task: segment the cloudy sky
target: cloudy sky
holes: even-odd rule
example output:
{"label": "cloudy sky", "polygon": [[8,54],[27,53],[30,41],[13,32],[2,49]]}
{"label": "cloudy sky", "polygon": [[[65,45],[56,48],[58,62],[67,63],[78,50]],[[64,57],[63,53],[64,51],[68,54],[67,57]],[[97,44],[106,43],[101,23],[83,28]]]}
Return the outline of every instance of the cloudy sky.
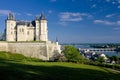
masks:
{"label": "cloudy sky", "polygon": [[5,19],[6,19],[9,12],[13,12],[15,16],[16,20],[23,20],[28,21],[35,20],[36,16],[39,16],[43,11],[48,21],[49,39],[53,41],[55,41],[56,37],[58,38],[61,43],[72,43],[70,42],[79,43],[120,43],[120,0],[1,0],[0,3],[0,32],[3,32],[5,28]]}

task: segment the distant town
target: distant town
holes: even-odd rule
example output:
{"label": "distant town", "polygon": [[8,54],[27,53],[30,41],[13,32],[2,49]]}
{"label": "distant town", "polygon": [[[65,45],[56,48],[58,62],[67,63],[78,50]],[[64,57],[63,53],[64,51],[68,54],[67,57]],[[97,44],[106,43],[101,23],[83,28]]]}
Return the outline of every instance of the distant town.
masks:
{"label": "distant town", "polygon": [[[120,61],[120,43],[73,43],[67,44],[69,43],[65,43],[60,45],[71,45],[77,48],[81,55],[87,59],[91,61],[102,61],[106,63],[115,64],[116,63],[120,63],[119,59]],[[103,61],[102,59],[103,57]]]}

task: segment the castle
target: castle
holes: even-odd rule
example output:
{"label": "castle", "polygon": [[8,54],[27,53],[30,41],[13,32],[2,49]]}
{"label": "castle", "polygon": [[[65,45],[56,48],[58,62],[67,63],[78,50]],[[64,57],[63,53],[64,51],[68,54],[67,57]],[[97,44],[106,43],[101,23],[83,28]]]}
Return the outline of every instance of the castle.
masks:
{"label": "castle", "polygon": [[8,18],[6,20],[6,41],[48,41],[48,34],[47,25],[47,21],[44,14],[42,13],[40,17],[38,18],[36,18],[36,20],[30,22],[26,21],[18,21],[15,19],[13,14],[11,13],[9,13]]}
{"label": "castle", "polygon": [[54,42],[52,42],[48,40],[48,36],[47,21],[44,14],[42,13],[40,17],[35,20],[31,21],[32,22],[23,21],[19,21],[15,20],[14,15],[11,13],[10,12],[5,22],[6,26],[5,33],[6,41],[4,42],[0,42],[0,51],[3,51],[15,53],[23,54],[24,56],[37,58],[44,60],[54,60],[54,56],[61,53],[61,47],[58,43],[58,41]]}

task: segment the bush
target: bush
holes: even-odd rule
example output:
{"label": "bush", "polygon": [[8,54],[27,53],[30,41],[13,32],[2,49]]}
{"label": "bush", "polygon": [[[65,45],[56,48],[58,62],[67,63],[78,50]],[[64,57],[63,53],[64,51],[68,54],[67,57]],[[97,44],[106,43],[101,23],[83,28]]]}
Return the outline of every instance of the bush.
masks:
{"label": "bush", "polygon": [[65,54],[65,58],[66,57],[68,62],[79,62],[83,63],[87,61],[86,60],[79,52],[75,47],[71,46],[65,46],[65,50],[64,48],[63,53]]}
{"label": "bush", "polygon": [[59,54],[54,54],[53,57],[53,61],[58,62],[65,62],[67,60],[64,54],[61,54],[57,53]]}
{"label": "bush", "polygon": [[99,60],[99,62],[104,63],[102,62],[106,62],[105,61],[104,57],[100,57]]}

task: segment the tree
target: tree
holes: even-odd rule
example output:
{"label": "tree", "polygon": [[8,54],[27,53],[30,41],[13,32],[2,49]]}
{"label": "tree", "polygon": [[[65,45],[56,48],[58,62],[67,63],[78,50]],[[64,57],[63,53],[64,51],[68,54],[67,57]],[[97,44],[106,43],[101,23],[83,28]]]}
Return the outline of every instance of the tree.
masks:
{"label": "tree", "polygon": [[115,55],[113,56],[112,57],[115,62],[117,62],[119,61],[119,57]]}
{"label": "tree", "polygon": [[104,57],[100,57],[99,59],[99,63],[100,61],[101,63],[105,62],[105,58]]}
{"label": "tree", "polygon": [[110,56],[108,55],[105,56],[108,58],[110,58]]}
{"label": "tree", "polygon": [[65,46],[65,50],[64,48],[63,53],[64,53],[66,58],[67,58],[67,61],[72,62],[82,62],[82,63],[86,61],[85,59],[79,52],[75,47],[71,46]]}

